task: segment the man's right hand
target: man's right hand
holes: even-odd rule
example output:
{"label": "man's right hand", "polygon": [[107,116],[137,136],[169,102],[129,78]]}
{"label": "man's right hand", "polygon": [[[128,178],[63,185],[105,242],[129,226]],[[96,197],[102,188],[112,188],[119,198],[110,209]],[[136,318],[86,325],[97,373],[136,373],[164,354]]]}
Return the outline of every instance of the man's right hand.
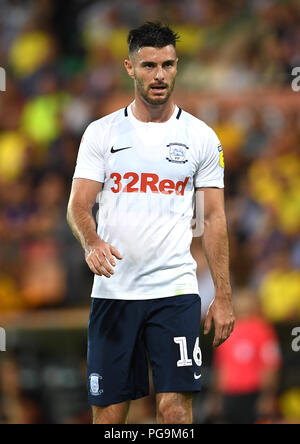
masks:
{"label": "man's right hand", "polygon": [[114,257],[120,260],[122,260],[121,256],[117,249],[111,245],[99,239],[99,242],[95,245],[88,247],[85,252],[85,258],[88,265],[91,271],[95,274],[99,276],[104,276],[110,278],[114,273],[113,267],[117,266]]}

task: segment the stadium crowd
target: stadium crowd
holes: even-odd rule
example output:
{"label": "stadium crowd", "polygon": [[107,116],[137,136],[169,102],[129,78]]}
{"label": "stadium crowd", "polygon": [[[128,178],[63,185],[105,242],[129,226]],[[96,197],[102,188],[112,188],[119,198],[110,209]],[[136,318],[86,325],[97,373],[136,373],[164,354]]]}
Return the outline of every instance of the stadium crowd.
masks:
{"label": "stadium crowd", "polygon": [[[6,91],[0,94],[0,312],[83,306],[88,307],[92,275],[85,264],[81,249],[67,226],[65,218],[66,206],[81,136],[89,122],[115,110],[109,98],[120,95],[120,103],[130,99],[131,83],[121,65],[127,54],[126,39],[128,29],[146,20],[159,20],[171,23],[181,36],[178,50],[180,61],[177,87],[179,91],[199,92],[197,115],[214,128],[224,146],[226,167],[226,197],[231,246],[232,278],[234,289],[249,288],[259,297],[263,317],[270,323],[294,323],[300,321],[300,108],[296,106],[264,106],[264,91],[273,91],[291,94],[292,68],[300,65],[300,3],[296,0],[225,0],[221,8],[217,0],[162,1],[158,0],[104,1],[2,0],[0,4],[0,65],[6,69]],[[247,105],[228,106],[226,100],[219,104],[217,93],[229,98],[234,93],[242,94],[253,92]],[[201,105],[201,93],[216,94],[210,109]],[[189,108],[188,100],[181,106]]]}

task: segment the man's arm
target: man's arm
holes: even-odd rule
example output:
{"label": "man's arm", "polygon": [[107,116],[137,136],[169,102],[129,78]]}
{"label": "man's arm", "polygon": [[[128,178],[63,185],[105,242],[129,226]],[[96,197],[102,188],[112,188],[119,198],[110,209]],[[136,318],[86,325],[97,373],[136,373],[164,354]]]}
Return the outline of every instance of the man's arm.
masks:
{"label": "man's arm", "polygon": [[103,275],[109,278],[114,274],[113,268],[116,264],[113,256],[121,260],[122,258],[120,254],[114,247],[103,241],[99,237],[96,230],[96,224],[92,212],[98,194],[102,189],[103,184],[92,180],[82,179],[74,179],[67,211],[67,220],[71,228],[74,235],[81,244],[84,250],[86,262],[93,273],[101,276]]}
{"label": "man's arm", "polygon": [[233,331],[235,322],[232,300],[232,293],[230,281],[229,260],[229,247],[227,225],[224,204],[224,193],[223,189],[211,188],[197,188],[195,190],[204,192],[204,232],[202,240],[204,250],[215,285],[216,295],[214,302],[211,306],[206,319],[204,333],[208,334],[214,322],[215,334],[213,346],[217,347],[227,340]]}

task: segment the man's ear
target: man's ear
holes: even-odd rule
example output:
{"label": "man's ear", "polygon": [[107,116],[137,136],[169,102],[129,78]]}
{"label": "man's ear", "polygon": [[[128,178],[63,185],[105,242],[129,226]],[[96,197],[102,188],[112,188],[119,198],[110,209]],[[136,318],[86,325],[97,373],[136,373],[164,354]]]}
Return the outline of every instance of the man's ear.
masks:
{"label": "man's ear", "polygon": [[135,79],[134,69],[132,61],[130,59],[126,59],[124,62],[125,69],[127,70],[129,76],[133,79]]}

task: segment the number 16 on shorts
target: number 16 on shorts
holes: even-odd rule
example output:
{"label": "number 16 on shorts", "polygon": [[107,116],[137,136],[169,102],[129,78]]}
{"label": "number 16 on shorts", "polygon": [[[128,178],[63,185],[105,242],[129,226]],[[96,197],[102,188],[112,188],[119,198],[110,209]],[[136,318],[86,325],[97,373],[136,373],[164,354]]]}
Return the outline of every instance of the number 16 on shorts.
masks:
{"label": "number 16 on shorts", "polygon": [[[182,336],[183,337],[174,337],[174,342],[179,345],[180,358],[177,362],[177,367],[193,366],[193,361],[189,356],[189,352],[187,346],[187,341],[186,337]],[[202,355],[201,350],[199,344],[199,337],[197,337],[196,340],[193,351],[193,358],[196,364],[199,368],[202,364]]]}

